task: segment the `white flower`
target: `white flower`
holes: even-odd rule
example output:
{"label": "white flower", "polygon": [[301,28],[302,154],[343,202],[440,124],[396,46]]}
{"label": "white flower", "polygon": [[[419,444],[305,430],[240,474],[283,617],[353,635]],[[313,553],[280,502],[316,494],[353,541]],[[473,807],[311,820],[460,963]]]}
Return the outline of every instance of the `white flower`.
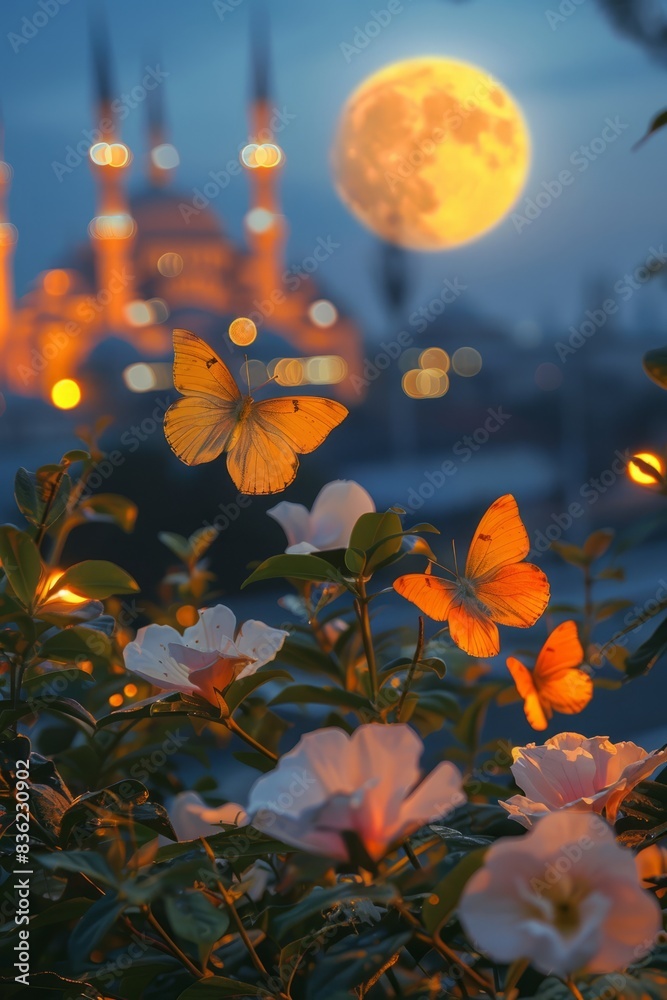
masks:
{"label": "white flower", "polygon": [[302,554],[348,547],[351,533],[356,522],[362,514],[375,512],[374,502],[365,489],[353,481],[336,480],[324,486],[316,498],[310,513],[304,505],[284,501],[267,511],[268,515],[278,522],[284,531],[288,542],[287,553],[298,553]]}
{"label": "white flower", "polygon": [[566,811],[548,815],[525,836],[500,839],[488,849],[483,865],[466,884],[459,906],[459,918],[471,942],[495,962],[507,963],[526,958],[539,972],[565,977],[574,972],[607,973],[620,969],[642,957],[651,947],[662,926],[659,903],[642,888],[632,852],[618,846],[611,829],[599,816]]}
{"label": "white flower", "polygon": [[247,809],[252,825],[289,845],[336,860],[349,860],[355,844],[360,845],[372,861],[377,861],[424,825],[444,815],[464,800],[461,774],[452,763],[442,762],[423,780],[418,765],[424,746],[418,735],[406,725],[364,724],[350,736],[338,728],[326,728],[303,736],[295,748],[280,759],[275,769],[258,779],[251,791]]}
{"label": "white flower", "polygon": [[127,645],[123,651],[126,669],[165,690],[199,695],[217,705],[217,691],[223,691],[235,679],[253,674],[263,665],[274,659],[288,635],[286,631],[272,628],[259,621],[250,620],[244,623],[234,638],[236,619],[230,609],[222,605],[200,610],[197,623],[185,629],[182,635],[171,626],[153,624],[138,630],[135,640]]}
{"label": "white flower", "polygon": [[241,806],[231,802],[214,808],[207,806],[203,799],[194,791],[185,791],[176,795],[170,803],[167,811],[173,828],[179,842],[193,840],[203,837],[208,837],[222,832],[221,824],[242,826],[247,824],[248,820],[246,813]]}
{"label": "white flower", "polygon": [[623,798],[640,782],[648,778],[657,767],[667,762],[667,749],[649,753],[631,742],[612,744],[607,737],[586,738],[576,733],[561,733],[540,746],[533,744],[512,750],[514,762],[511,769],[516,782],[526,795],[515,795],[500,804],[510,813],[510,817],[529,829],[533,821],[552,811],[566,808],[581,811],[604,812],[609,822],[614,824]]}

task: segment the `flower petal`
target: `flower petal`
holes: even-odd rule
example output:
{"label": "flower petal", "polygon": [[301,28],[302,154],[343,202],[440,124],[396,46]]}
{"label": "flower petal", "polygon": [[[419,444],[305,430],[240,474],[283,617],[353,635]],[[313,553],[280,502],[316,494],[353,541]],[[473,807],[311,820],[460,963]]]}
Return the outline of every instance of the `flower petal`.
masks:
{"label": "flower petal", "polygon": [[352,530],[356,522],[363,513],[375,512],[375,504],[366,490],[354,481],[335,480],[323,487],[315,500],[310,517],[311,521],[311,529],[309,539],[319,550],[328,550],[348,547]]}
{"label": "flower petal", "polygon": [[236,620],[235,616],[229,608],[223,605],[219,605],[199,610],[199,620],[193,625],[186,628],[180,641],[183,645],[195,648],[225,652],[233,642]]}
{"label": "flower petal", "polygon": [[181,636],[172,626],[152,624],[139,629],[134,641],[129,643],[123,650],[125,665],[128,670],[165,690],[176,690],[186,693],[193,693],[193,687],[189,679],[189,673],[186,667],[175,659],[169,649],[181,645]]}
{"label": "flower petal", "polygon": [[289,547],[301,542],[310,540],[310,513],[304,505],[283,501],[267,511],[267,514],[279,524],[285,533]]}

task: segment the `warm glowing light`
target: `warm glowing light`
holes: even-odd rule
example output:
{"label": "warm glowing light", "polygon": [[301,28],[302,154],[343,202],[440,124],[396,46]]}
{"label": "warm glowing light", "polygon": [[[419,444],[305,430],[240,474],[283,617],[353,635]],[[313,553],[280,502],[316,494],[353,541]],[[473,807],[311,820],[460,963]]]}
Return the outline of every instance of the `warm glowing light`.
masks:
{"label": "warm glowing light", "polygon": [[394,63],[368,77],[349,98],[342,113],[332,153],[334,177],[339,196],[360,221],[382,238],[412,249],[434,251],[453,247],[477,238],[497,224],[511,208],[524,187],[530,162],[530,142],[527,126],[515,101],[488,73],[470,64],[437,57],[424,57]]}
{"label": "warm glowing light", "polygon": [[135,300],[128,303],[124,308],[124,314],[127,321],[133,326],[144,326],[153,323],[153,313],[148,302],[141,300]]}
{"label": "warm glowing light", "polygon": [[152,366],[145,363],[137,363],[127,367],[123,372],[123,378],[127,388],[134,392],[146,392],[156,387],[156,376]]}
{"label": "warm glowing light", "polygon": [[146,304],[149,308],[151,312],[153,322],[158,324],[163,323],[167,320],[170,314],[170,310],[166,301],[160,298],[154,298],[147,300]]}
{"label": "warm glowing light", "polygon": [[123,695],[119,693],[110,696],[108,699],[110,706],[115,707],[120,707],[123,703]]}
{"label": "warm glowing light", "polygon": [[338,317],[338,313],[335,306],[329,301],[325,299],[321,299],[312,303],[308,310],[308,314],[311,320],[316,326],[324,328],[332,326],[336,321]]}
{"label": "warm glowing light", "polygon": [[654,454],[645,452],[641,452],[632,457],[640,460],[656,472],[654,476],[631,459],[628,465],[628,473],[631,479],[636,483],[642,485],[655,485],[661,481],[665,471],[665,465],[661,458]]}
{"label": "warm glowing light", "polygon": [[60,269],[56,269],[45,273],[43,280],[43,288],[47,294],[58,297],[66,294],[70,287],[71,282],[69,274],[64,270]]}
{"label": "warm glowing light", "polygon": [[254,322],[248,318],[244,317],[240,317],[233,320],[228,329],[228,334],[231,341],[238,346],[247,346],[251,344],[256,340],[257,334],[257,328]]}
{"label": "warm glowing light", "polygon": [[193,625],[198,621],[199,615],[196,607],[192,605],[184,605],[177,610],[176,617],[178,624],[185,628]]}
{"label": "warm glowing light", "polygon": [[419,357],[419,366],[424,369],[434,368],[445,374],[449,371],[450,365],[450,358],[446,351],[440,348],[435,347],[423,350]]}
{"label": "warm glowing light", "polygon": [[59,409],[68,410],[76,407],[81,402],[81,390],[77,382],[72,379],[66,378],[58,381],[52,388],[51,393],[51,399],[54,405]]}
{"label": "warm glowing light", "polygon": [[150,153],[151,162],[157,168],[163,170],[170,170],[176,168],[180,162],[180,158],[177,150],[171,143],[164,143],[154,147]]}
{"label": "warm glowing light", "polygon": [[452,356],[451,362],[454,372],[459,375],[465,377],[472,377],[479,373],[482,367],[482,358],[479,352],[473,348],[467,347],[463,347],[456,350]]}
{"label": "warm glowing light", "polygon": [[138,692],[138,687],[133,683],[129,683],[123,687],[123,692],[126,697],[134,697]]}
{"label": "warm glowing light", "polygon": [[240,157],[242,164],[250,169],[265,168],[272,168],[277,166],[282,162],[283,156],[282,150],[276,144],[270,143],[259,144],[255,143],[250,143],[241,150]]}
{"label": "warm glowing light", "polygon": [[43,593],[49,595],[49,601],[66,603],[75,605],[86,603],[88,598],[76,594],[67,588],[55,589],[59,580],[64,574],[64,570],[60,569],[54,569],[49,574],[43,587]]}
{"label": "warm glowing light", "polygon": [[178,253],[173,252],[169,252],[160,256],[157,262],[157,268],[160,274],[166,277],[173,277],[177,276],[182,272],[184,264],[183,259]]}
{"label": "warm glowing light", "polygon": [[278,384],[282,386],[297,386],[304,383],[304,367],[300,359],[283,358],[276,362],[272,374]]}
{"label": "warm glowing light", "polygon": [[245,217],[245,222],[248,229],[252,232],[259,234],[266,232],[274,226],[276,217],[272,212],[265,208],[257,207],[249,211]]}
{"label": "warm glowing light", "polygon": [[2,247],[15,245],[18,240],[18,229],[13,224],[6,222],[2,222],[0,225],[0,246]]}
{"label": "warm glowing light", "polygon": [[437,368],[411,369],[403,375],[402,387],[405,394],[414,399],[432,399],[444,396],[448,390],[450,385],[448,375]]}
{"label": "warm glowing light", "polygon": [[124,143],[112,143],[100,142],[93,145],[89,151],[89,155],[93,163],[98,166],[110,166],[116,168],[120,168],[126,166],[132,157],[129,149]]}
{"label": "warm glowing light", "polygon": [[127,213],[118,213],[110,215],[101,215],[94,217],[89,226],[89,232],[92,237],[98,239],[123,239],[131,237],[134,234],[136,226],[134,219]]}
{"label": "warm glowing light", "polygon": [[306,359],[305,364],[305,379],[308,383],[317,385],[336,384],[342,381],[346,377],[348,369],[347,364],[343,358],[335,355],[329,356],[317,356]]}

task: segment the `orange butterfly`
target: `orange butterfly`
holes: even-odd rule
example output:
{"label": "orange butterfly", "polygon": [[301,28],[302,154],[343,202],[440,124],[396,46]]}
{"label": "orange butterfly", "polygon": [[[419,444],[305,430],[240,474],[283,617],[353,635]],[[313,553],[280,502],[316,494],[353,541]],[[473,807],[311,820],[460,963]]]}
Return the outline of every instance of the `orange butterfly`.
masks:
{"label": "orange butterfly", "polygon": [[459,647],[473,656],[488,657],[496,655],[500,648],[497,624],[524,627],[532,626],[543,613],[548,603],[550,591],[547,577],[536,565],[523,562],[530,549],[529,540],[514,497],[508,494],[495,501],[483,516],[472,540],[463,576],[456,575],[452,582],[429,574],[411,574],[400,577],[394,583],[394,589],[434,620],[448,621],[451,638]]}
{"label": "orange butterfly", "polygon": [[249,395],[242,395],[229,369],[205,341],[185,330],[177,329],[174,333],[174,385],[185,396],[171,405],[165,414],[164,427],[166,439],[177,457],[189,466],[215,460],[223,451],[227,453],[227,468],[239,492],[250,494],[265,494],[281,492],[295,479],[299,463],[297,455],[313,452],[347,415],[349,411],[339,402],[312,396],[283,397],[257,402]]}
{"label": "orange butterfly", "polygon": [[506,662],[520,696],[524,699],[524,711],[529,724],[536,730],[545,730],[554,710],[566,714],[580,713],[591,701],[593,694],[593,684],[589,675],[579,668],[584,659],[584,652],[578,637],[576,624],[572,621],[566,621],[555,628],[541,649],[531,673],[517,658],[509,657]]}

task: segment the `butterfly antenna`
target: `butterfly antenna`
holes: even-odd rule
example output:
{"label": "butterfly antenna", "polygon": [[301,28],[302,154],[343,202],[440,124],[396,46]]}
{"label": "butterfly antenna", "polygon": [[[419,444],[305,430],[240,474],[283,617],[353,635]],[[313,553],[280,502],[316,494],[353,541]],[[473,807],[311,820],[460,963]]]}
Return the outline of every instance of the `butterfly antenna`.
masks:
{"label": "butterfly antenna", "polygon": [[248,393],[250,396],[251,388],[249,368],[249,362],[247,354],[244,355],[245,363],[246,375],[246,379],[248,387]]}
{"label": "butterfly antenna", "polygon": [[452,539],[452,546],[454,562],[456,576],[458,577],[459,575],[456,550],[455,543],[454,539]]}

